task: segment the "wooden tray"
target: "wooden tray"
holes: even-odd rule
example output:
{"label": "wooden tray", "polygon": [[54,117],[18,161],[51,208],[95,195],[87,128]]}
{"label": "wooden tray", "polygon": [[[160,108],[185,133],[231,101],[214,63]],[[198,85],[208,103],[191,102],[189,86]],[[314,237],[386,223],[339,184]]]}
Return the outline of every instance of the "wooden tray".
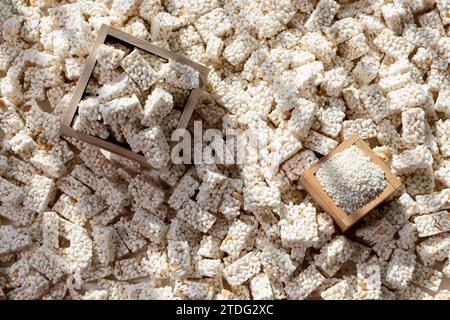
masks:
{"label": "wooden tray", "polygon": [[[388,197],[400,187],[401,183],[397,177],[391,172],[387,166],[371,149],[359,136],[355,134],[350,137],[335,148],[328,154],[322,158],[315,164],[313,165],[300,176],[300,181],[311,196],[327,213],[331,215],[342,231],[345,231],[353,225]],[[334,203],[333,199],[324,191],[314,174],[320,169],[322,164],[333,156],[351,146],[355,145],[368,156],[383,170],[388,183],[386,187],[380,194],[365,205],[349,215]]]}
{"label": "wooden tray", "polygon": [[137,161],[148,167],[151,167],[144,156],[133,152],[118,142],[109,141],[77,131],[72,128],[72,123],[77,111],[79,103],[83,96],[93,71],[96,62],[97,50],[107,39],[116,39],[129,45],[138,48],[165,59],[172,59],[184,64],[188,65],[198,71],[200,76],[200,87],[192,90],[184,108],[178,123],[177,128],[185,129],[189,123],[195,107],[199,99],[201,91],[206,81],[209,69],[206,67],[182,56],[165,49],[159,47],[147,41],[140,39],[122,31],[103,24],[100,29],[96,40],[93,47],[86,61],[82,72],[76,86],[75,90],[61,124],[60,129],[60,135],[73,137],[77,139],[96,146],[132,160]]}

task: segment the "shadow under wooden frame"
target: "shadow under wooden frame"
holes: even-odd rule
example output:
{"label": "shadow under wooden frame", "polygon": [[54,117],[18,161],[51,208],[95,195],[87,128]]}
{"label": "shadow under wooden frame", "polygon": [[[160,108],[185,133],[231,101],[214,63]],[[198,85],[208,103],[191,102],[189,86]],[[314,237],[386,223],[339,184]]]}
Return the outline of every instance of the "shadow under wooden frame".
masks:
{"label": "shadow under wooden frame", "polygon": [[[371,149],[359,136],[355,134],[350,137],[335,148],[328,154],[319,160],[317,163],[313,165],[300,176],[300,180],[304,187],[311,196],[327,213],[331,215],[339,227],[344,232],[357,222],[397,190],[401,186],[401,182],[390,170],[387,166]],[[384,190],[369,202],[352,213],[348,214],[342,209],[336,205],[332,198],[325,192],[315,176],[316,172],[320,169],[321,165],[332,157],[353,145],[356,146],[368,156],[376,164],[383,170],[388,183]]]}
{"label": "shadow under wooden frame", "polygon": [[97,58],[97,52],[100,46],[105,43],[107,38],[116,39],[131,46],[136,47],[166,60],[172,59],[176,61],[187,65],[199,72],[200,78],[200,83],[199,87],[192,90],[184,107],[176,128],[186,129],[199,99],[201,91],[206,81],[209,70],[208,68],[187,58],[165,49],[159,47],[147,41],[140,39],[118,29],[103,24],[100,29],[92,50],[87,59],[66,112],[60,126],[60,136],[69,136],[132,160],[137,161],[143,165],[151,168],[146,159],[143,155],[135,153],[132,150],[112,141],[108,141],[73,129],[72,124],[74,118],[77,112],[78,106],[83,96],[94,69]]}

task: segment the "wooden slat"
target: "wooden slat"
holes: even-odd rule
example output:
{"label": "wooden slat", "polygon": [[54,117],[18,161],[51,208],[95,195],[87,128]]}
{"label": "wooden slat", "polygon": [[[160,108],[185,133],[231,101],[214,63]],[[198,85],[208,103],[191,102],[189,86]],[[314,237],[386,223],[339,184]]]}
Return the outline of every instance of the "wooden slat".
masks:
{"label": "wooden slat", "polygon": [[77,110],[79,102],[81,100],[87,86],[96,62],[96,57],[98,49],[104,42],[106,38],[108,29],[106,25],[102,25],[99,31],[97,38],[91,51],[84,65],[82,72],[80,76],[66,112],[63,119],[62,124],[66,126],[71,126],[72,122]]}
{"label": "wooden slat", "polygon": [[147,167],[152,168],[148,163],[145,157],[141,155],[135,153],[131,151],[112,142],[101,139],[97,137],[86,134],[75,130],[71,127],[63,125],[60,127],[61,135],[68,136],[75,138],[79,140],[98,147],[102,149],[106,150],[132,160],[140,162],[143,165]]}
{"label": "wooden slat", "polygon": [[314,173],[318,171],[322,163],[326,162],[328,160],[336,154],[344,150],[349,147],[357,141],[358,141],[359,137],[357,134],[351,136],[346,140],[337,146],[326,155],[319,160],[318,162],[311,166],[308,170],[309,171]]}
{"label": "wooden slat", "polygon": [[166,59],[172,59],[176,60],[181,63],[188,65],[197,70],[202,76],[207,76],[209,70],[208,68],[189,59],[166,49],[157,46],[149,42],[139,38],[133,36],[125,32],[115,28],[106,25],[108,35],[114,37],[132,45],[139,48],[152,53]]}
{"label": "wooden slat", "polygon": [[311,179],[307,179],[301,175],[300,180],[305,188],[309,194],[320,207],[333,218],[340,228],[344,231],[348,228],[345,222],[342,218],[342,209],[338,208],[334,203],[334,202],[329,200],[329,197],[326,193],[324,197],[324,195],[321,188],[315,187],[315,182]]}
{"label": "wooden slat", "polygon": [[186,129],[188,125],[198,101],[201,93],[201,88],[195,88],[197,89],[193,89],[183,110],[183,112],[179,120],[177,127],[179,129]]}

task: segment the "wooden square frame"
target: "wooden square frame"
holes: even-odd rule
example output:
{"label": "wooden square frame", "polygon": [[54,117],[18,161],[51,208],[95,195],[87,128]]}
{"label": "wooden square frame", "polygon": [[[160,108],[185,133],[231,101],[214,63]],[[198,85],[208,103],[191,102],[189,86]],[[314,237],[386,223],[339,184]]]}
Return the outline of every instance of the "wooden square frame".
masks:
{"label": "wooden square frame", "polygon": [[188,65],[200,73],[200,86],[192,90],[186,103],[178,123],[177,128],[186,128],[192,116],[194,109],[198,102],[201,91],[206,81],[209,70],[208,68],[182,56],[168,50],[159,47],[147,41],[140,39],[118,29],[103,24],[100,29],[97,38],[91,51],[86,61],[83,69],[76,86],[75,90],[61,124],[60,131],[60,136],[69,136],[127,158],[133,160],[137,161],[146,166],[151,167],[144,156],[133,152],[131,150],[124,147],[118,142],[116,143],[83,133],[72,128],[72,123],[91,76],[97,60],[97,52],[100,46],[105,43],[107,38],[114,38],[129,45],[143,50],[167,60],[172,59],[184,64]]}
{"label": "wooden square frame", "polygon": [[[401,183],[397,177],[391,172],[387,166],[371,149],[359,136],[355,134],[350,137],[335,148],[328,154],[322,158],[303,173],[300,177],[300,181],[311,196],[327,213],[331,215],[343,232],[348,229],[388,197],[400,187]],[[323,163],[335,155],[350,147],[351,145],[355,145],[368,156],[376,164],[383,170],[388,184],[382,192],[365,205],[349,215],[335,204],[333,200],[323,189],[315,176],[315,174],[320,168]]]}

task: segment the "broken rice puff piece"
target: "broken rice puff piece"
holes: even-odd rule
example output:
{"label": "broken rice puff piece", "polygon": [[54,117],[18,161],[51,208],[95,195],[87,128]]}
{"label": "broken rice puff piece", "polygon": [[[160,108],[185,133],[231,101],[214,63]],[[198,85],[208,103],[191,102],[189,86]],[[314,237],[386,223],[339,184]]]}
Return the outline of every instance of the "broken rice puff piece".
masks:
{"label": "broken rice puff piece", "polygon": [[242,195],[243,181],[240,179],[229,179],[225,189],[222,196],[222,202],[219,207],[219,212],[223,214],[227,219],[232,220],[239,216],[240,212],[243,202]]}
{"label": "broken rice puff piece", "polygon": [[353,295],[352,294],[352,290],[347,280],[346,281],[345,279],[340,281],[336,284],[325,290],[320,293],[321,297],[325,300],[348,300],[352,299]]}
{"label": "broken rice puff piece", "polygon": [[200,243],[200,245],[197,253],[201,256],[206,258],[217,259],[220,257],[220,253],[221,239],[215,237],[211,235],[204,235]]}
{"label": "broken rice puff piece", "polygon": [[433,161],[432,155],[430,151],[425,145],[420,145],[415,148],[411,150],[406,150],[399,154],[393,156],[392,166],[397,174],[409,174],[413,172],[418,169],[425,169],[431,166]]}
{"label": "broken rice puff piece", "polygon": [[386,28],[384,28],[373,41],[376,46],[386,54],[396,59],[407,58],[409,54],[413,51],[415,45],[413,45],[401,37],[396,36],[394,32]]}
{"label": "broken rice puff piece", "polygon": [[95,226],[92,232],[94,243],[94,247],[97,257],[98,261],[102,264],[108,264],[114,261],[116,249],[115,244],[115,239],[116,234],[114,228],[111,227]]}
{"label": "broken rice puff piece", "polygon": [[78,106],[78,114],[84,118],[85,119],[91,121],[95,121],[102,120],[101,114],[100,111],[100,101],[98,97],[94,97],[90,96],[81,100]]}
{"label": "broken rice puff piece", "polygon": [[426,138],[425,132],[426,128],[425,119],[425,112],[420,108],[412,108],[402,112],[402,138],[407,145],[416,145],[424,143]]}
{"label": "broken rice puff piece", "polygon": [[223,50],[224,46],[224,45],[223,41],[219,38],[215,36],[211,36],[208,40],[205,54],[211,61],[215,62],[219,60]]}
{"label": "broken rice puff piece", "polygon": [[9,225],[0,225],[0,237],[2,240],[0,243],[0,253],[1,255],[10,253],[18,251],[23,249],[27,247],[32,244],[32,240],[26,228],[15,228]]}
{"label": "broken rice puff piece", "polygon": [[128,187],[128,191],[134,201],[134,204],[138,207],[152,212],[155,210],[163,203],[165,195],[164,191],[160,188],[152,181],[150,179],[146,179],[143,175],[138,175],[130,181]]}
{"label": "broken rice puff piece", "polygon": [[313,151],[309,150],[305,150],[296,154],[282,164],[282,169],[286,174],[288,178],[292,181],[298,180],[301,174],[306,170],[313,164],[317,162],[318,160]]}
{"label": "broken rice puff piece", "polygon": [[49,176],[53,178],[59,178],[65,175],[67,170],[64,163],[50,153],[43,150],[35,150],[30,160],[30,161],[36,168],[40,169],[44,172]]}
{"label": "broken rice puff piece", "polygon": [[21,188],[10,182],[2,177],[0,177],[0,199],[2,203],[9,204],[13,206],[15,206],[21,204],[25,197],[25,193],[23,192]]}
{"label": "broken rice puff piece", "polygon": [[280,197],[280,193],[277,188],[260,185],[257,185],[250,188],[244,188],[244,209],[253,212],[260,210],[269,209],[277,209],[280,205],[281,200]]}
{"label": "broken rice puff piece", "polygon": [[413,273],[414,271],[416,258],[415,254],[401,249],[396,249],[392,255],[391,259],[388,265],[386,273],[386,280],[389,284],[395,288],[406,288],[413,277]]}
{"label": "broken rice puff piece", "polygon": [[271,284],[269,279],[267,275],[263,273],[260,273],[253,277],[250,282],[250,288],[252,295],[253,299],[258,300],[269,300],[273,299],[273,292]]}
{"label": "broken rice puff piece", "polygon": [[347,77],[347,73],[344,68],[338,67],[325,72],[321,85],[321,90],[324,90],[328,96],[339,96],[341,93],[345,85]]}
{"label": "broken rice puff piece", "polygon": [[330,25],[333,20],[334,16],[338,11],[340,7],[338,3],[333,0],[320,0],[312,13],[309,17],[305,24],[305,28],[311,31],[318,31],[324,26]]}
{"label": "broken rice puff piece", "polygon": [[109,69],[113,69],[117,68],[120,64],[125,55],[124,51],[118,48],[105,44],[101,44],[103,45],[100,45],[97,51],[97,62],[102,68]]}
{"label": "broken rice puff piece", "polygon": [[338,142],[319,133],[313,130],[311,130],[305,142],[305,147],[310,149],[313,151],[318,153],[322,155],[326,155],[327,154],[338,145]]}
{"label": "broken rice puff piece", "polygon": [[156,169],[160,169],[166,166],[170,159],[170,149],[168,144],[165,138],[162,129],[158,126],[156,126],[151,128],[143,130],[139,133],[142,143],[140,150],[142,151],[149,164]]}
{"label": "broken rice puff piece", "polygon": [[380,123],[384,119],[391,115],[391,111],[388,104],[386,100],[382,94],[379,85],[372,85],[364,86],[361,91],[361,99],[363,102],[366,110],[370,113],[372,118],[376,123]]}
{"label": "broken rice puff piece", "polygon": [[90,135],[96,136],[102,139],[107,139],[110,133],[107,126],[97,121],[89,121],[83,118],[82,116],[76,115],[73,122],[72,127],[76,130],[84,133]]}
{"label": "broken rice puff piece", "polygon": [[62,248],[62,256],[70,262],[67,265],[69,272],[73,272],[78,268],[83,269],[89,266],[92,261],[92,250],[93,246],[92,241],[87,230],[75,224],[61,218],[60,223],[60,234],[62,238],[67,240],[70,244],[70,246],[66,248]]}
{"label": "broken rice puff piece", "polygon": [[421,215],[414,218],[414,224],[417,230],[419,237],[426,237],[438,234],[444,232],[450,231],[450,214],[446,211],[441,211],[433,213],[426,215]]}
{"label": "broken rice puff piece", "polygon": [[291,131],[287,130],[283,127],[279,127],[275,132],[275,134],[267,147],[260,151],[260,155],[262,165],[268,167],[263,174],[267,177],[276,174],[278,166],[295,154],[297,152],[302,149],[302,144],[294,135]]}
{"label": "broken rice puff piece", "polygon": [[225,268],[224,269],[224,276],[228,283],[233,287],[235,287],[242,284],[258,273],[260,270],[261,263],[259,258],[254,252],[250,252],[237,260]]}
{"label": "broken rice puff piece", "polygon": [[9,140],[9,144],[12,151],[13,151],[24,159],[29,159],[35,149],[37,149],[37,145],[33,139],[25,130],[21,130],[13,137]]}
{"label": "broken rice puff piece", "polygon": [[77,200],[81,200],[81,198],[85,196],[89,196],[92,193],[91,190],[82,183],[76,179],[72,176],[67,176],[58,180],[56,186],[59,190],[65,193],[71,197]]}
{"label": "broken rice puff piece", "polygon": [[375,124],[372,119],[356,119],[354,120],[346,120],[342,122],[342,129],[341,133],[344,140],[347,139],[354,134],[358,134],[361,139],[368,139],[377,137],[377,129]]}
{"label": "broken rice puff piece", "polygon": [[223,8],[217,8],[198,18],[194,25],[201,36],[203,40],[209,39],[209,37],[213,35],[218,37],[222,37],[228,33],[232,30],[232,25],[231,21],[226,12]]}
{"label": "broken rice puff piece", "polygon": [[233,257],[238,257],[240,253],[246,246],[252,234],[255,229],[255,225],[252,223],[238,219],[235,219],[229,228],[227,235],[223,241],[220,246],[220,251],[226,252],[228,254]]}
{"label": "broken rice puff piece", "polygon": [[437,270],[424,266],[420,263],[416,263],[415,266],[413,276],[411,282],[417,285],[421,286],[434,292],[437,292],[443,279],[443,273]]}
{"label": "broken rice puff piece", "polygon": [[353,248],[351,244],[345,237],[341,236],[337,236],[322,248],[319,254],[315,258],[315,265],[321,270],[331,277],[335,275],[336,273],[347,260],[352,256],[353,252]]}
{"label": "broken rice puff piece", "polygon": [[191,200],[187,200],[178,211],[177,216],[192,225],[196,229],[204,233],[206,233],[212,226],[216,220],[215,216],[206,210],[202,208],[195,202]]}
{"label": "broken rice puff piece", "polygon": [[213,298],[215,288],[213,288],[212,284],[208,284],[206,281],[198,280],[200,281],[188,280],[182,279],[184,280],[177,280],[175,283],[174,293],[187,299],[199,300],[200,299],[204,300],[207,299],[209,300]]}
{"label": "broken rice puff piece", "polygon": [[137,284],[135,285],[131,285],[127,286],[126,290],[128,291],[128,299],[137,300],[170,300],[174,299],[172,287],[168,286],[156,288],[145,284]]}
{"label": "broken rice puff piece", "polygon": [[39,299],[48,290],[50,286],[50,282],[42,275],[37,271],[27,267],[27,271],[23,275],[20,281],[20,285],[12,290],[7,295],[9,299],[18,300],[32,300]]}
{"label": "broken rice puff piece", "polygon": [[[202,236],[201,232],[195,229],[187,222],[175,216],[170,223],[168,231],[166,235],[166,240],[182,241],[186,241],[191,244],[197,244],[201,240]],[[218,235],[213,234],[213,230],[210,229],[209,233],[216,236]]]}
{"label": "broken rice puff piece", "polygon": [[222,272],[223,267],[222,262],[220,259],[201,259],[197,264],[196,269],[199,274],[206,277],[216,278],[222,275],[223,270]]}
{"label": "broken rice puff piece", "polygon": [[151,241],[152,243],[157,244],[161,243],[164,240],[168,227],[159,217],[137,210],[134,214],[131,222],[136,230],[143,236]]}
{"label": "broken rice puff piece", "polygon": [[169,262],[170,279],[182,279],[187,277],[192,271],[191,259],[191,255],[188,242],[184,241],[175,241],[169,240],[167,249]]}
{"label": "broken rice puff piece", "polygon": [[146,91],[155,83],[159,80],[159,75],[151,66],[141,55],[138,49],[134,49],[131,53],[121,60],[120,65],[131,78],[138,86],[142,91]]}
{"label": "broken rice puff piece", "polygon": [[303,36],[300,42],[304,50],[309,52],[316,56],[320,60],[325,63],[330,63],[336,55],[336,48],[332,46],[331,42],[330,42],[323,36],[318,32],[310,32]]}
{"label": "broken rice puff piece", "polygon": [[256,48],[258,43],[256,39],[246,32],[240,34],[228,45],[226,47],[223,52],[223,57],[229,62],[233,65],[236,66],[245,62],[245,61]]}
{"label": "broken rice puff piece", "polygon": [[363,25],[357,20],[353,18],[345,18],[335,22],[331,27],[330,30],[336,44],[340,44],[346,41],[359,34],[363,31]]}
{"label": "broken rice puff piece", "polygon": [[31,182],[30,187],[24,200],[23,205],[27,208],[36,212],[41,213],[47,208],[48,204],[51,200],[55,194],[56,189],[55,184],[53,180],[47,177],[39,175],[34,175]]}
{"label": "broken rice puff piece", "polygon": [[271,244],[267,244],[263,249],[260,255],[261,264],[262,264],[264,272],[274,278],[286,283],[291,275],[293,274],[296,268],[295,264],[291,259],[289,254],[285,251]]}
{"label": "broken rice puff piece", "polygon": [[200,76],[198,71],[187,65],[171,59],[170,58],[169,62],[162,65],[160,72],[161,77],[169,84],[182,89],[194,89],[200,87]]}
{"label": "broken rice puff piece", "polygon": [[310,247],[318,244],[319,238],[316,209],[312,206],[301,203],[300,205],[293,205],[288,207],[288,216],[279,220],[280,231],[280,235],[283,246],[288,247]]}
{"label": "broken rice puff piece", "polygon": [[447,234],[440,234],[428,238],[421,242],[416,248],[418,255],[426,267],[432,264],[437,261],[441,261],[447,258],[450,247],[450,236]]}
{"label": "broken rice puff piece", "polygon": [[444,121],[440,120],[435,123],[436,129],[436,138],[439,148],[440,151],[443,156],[450,156],[450,119],[448,119]]}
{"label": "broken rice puff piece", "polygon": [[146,265],[148,261],[146,257],[138,256],[139,257],[120,260],[115,262],[114,271],[114,276],[119,280],[124,281],[142,278],[147,277],[149,274]]}
{"label": "broken rice puff piece", "polygon": [[418,205],[419,211],[420,213],[424,213],[437,212],[446,209],[450,209],[450,189],[446,188],[438,192],[434,192],[429,194],[419,195],[416,196],[416,201]]}
{"label": "broken rice puff piece", "polygon": [[148,97],[145,103],[144,110],[144,114],[140,124],[150,127],[162,122],[172,109],[174,104],[172,95],[164,90],[160,88],[155,88],[152,92]]}
{"label": "broken rice puff piece", "polygon": [[59,218],[57,213],[53,212],[43,212],[41,227],[42,231],[42,242],[44,246],[53,250],[57,250],[59,247],[59,227],[60,223]]}
{"label": "broken rice puff piece", "polygon": [[2,203],[0,206],[0,215],[10,220],[23,226],[30,226],[33,222],[35,218],[35,214],[33,211],[26,208],[22,206],[12,206],[6,203]]}
{"label": "broken rice puff piece", "polygon": [[339,54],[349,60],[355,60],[363,56],[369,52],[369,47],[367,43],[367,39],[363,33],[361,33],[346,41],[339,46],[338,51]]}
{"label": "broken rice puff piece", "polygon": [[450,89],[446,89],[448,90],[440,90],[440,91],[436,100],[435,105],[436,111],[444,113],[448,117],[450,117]]}
{"label": "broken rice puff piece", "polygon": [[380,62],[377,58],[370,55],[364,55],[358,62],[355,67],[352,71],[353,76],[356,78],[359,83],[366,85],[370,83],[377,77],[380,66]]}
{"label": "broken rice puff piece", "polygon": [[287,283],[285,287],[285,290],[288,296],[292,299],[298,300],[302,300],[306,298],[325,281],[326,278],[316,269],[314,265],[310,265],[295,278]]}
{"label": "broken rice puff piece", "polygon": [[168,202],[169,206],[175,209],[180,209],[182,205],[192,197],[196,192],[200,184],[199,182],[192,177],[192,175],[186,174],[179,180],[173,191],[171,196],[169,197]]}
{"label": "broken rice puff piece", "polygon": [[357,263],[357,297],[362,300],[376,300],[381,298],[381,273],[380,266],[376,258],[371,258],[368,262],[364,263]]}
{"label": "broken rice puff piece", "polygon": [[110,124],[108,125],[119,124],[123,124],[127,121],[132,121],[140,118],[142,113],[142,107],[139,100],[135,95],[130,96],[118,98],[110,101],[100,107],[100,112],[101,112],[104,124]]}
{"label": "broken rice puff piece", "polygon": [[385,218],[375,220],[359,228],[355,231],[355,235],[363,240],[369,244],[373,245],[374,244],[383,242],[391,239],[394,234],[396,230],[395,226],[394,226]]}
{"label": "broken rice puff piece", "polygon": [[197,204],[203,208],[203,209],[208,210],[213,212],[217,212],[224,192],[227,186],[227,180],[226,176],[207,170],[203,177],[203,182],[199,187],[199,191],[197,195]]}
{"label": "broken rice puff piece", "polygon": [[299,98],[299,103],[292,112],[288,124],[287,129],[294,134],[295,138],[302,139],[307,137],[312,124],[314,116],[317,110],[317,104],[301,98]]}
{"label": "broken rice puff piece", "polygon": [[52,283],[56,283],[65,275],[67,271],[66,260],[62,257],[56,254],[51,250],[45,246],[41,246],[35,251],[31,253],[27,259],[30,265],[35,269],[47,277]]}
{"label": "broken rice puff piece", "polygon": [[84,214],[81,213],[76,210],[75,206],[77,203],[77,201],[66,194],[62,194],[55,203],[52,208],[52,211],[56,212],[62,217],[80,226],[84,226],[89,218]]}
{"label": "broken rice puff piece", "polygon": [[101,102],[105,103],[118,98],[135,94],[136,95],[140,95],[140,90],[131,78],[124,72],[119,76],[111,82],[104,84],[98,91],[98,96]]}

